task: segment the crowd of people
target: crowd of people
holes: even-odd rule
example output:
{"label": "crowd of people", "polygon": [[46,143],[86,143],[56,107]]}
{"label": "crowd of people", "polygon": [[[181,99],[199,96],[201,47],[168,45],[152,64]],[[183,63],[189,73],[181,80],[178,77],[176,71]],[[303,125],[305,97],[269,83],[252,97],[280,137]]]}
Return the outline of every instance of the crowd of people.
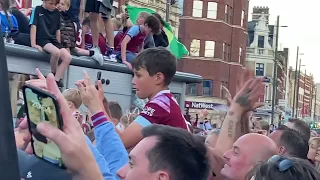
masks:
{"label": "crowd of people", "polygon": [[[286,123],[270,131],[268,122],[253,119],[253,111],[263,104],[258,101],[265,88],[263,79],[254,77],[253,71],[246,70],[237,83],[236,93],[232,96],[225,87],[229,108],[220,127],[213,128],[206,118],[207,111],[202,112],[198,121],[192,122],[185,118],[177,102],[168,88],[176,72],[177,60],[166,48],[168,41],[162,28],[164,23],[161,17],[155,14],[140,13],[135,26],[130,22],[125,7],[121,15],[111,19],[110,0],[91,0],[86,2],[86,10],[88,17],[81,21],[77,16],[79,8],[69,7],[76,3],[66,0],[44,0],[42,5],[32,10],[30,20],[26,19],[28,28],[22,26],[15,13],[21,13],[4,0],[0,0],[2,30],[6,41],[11,38],[14,43],[26,45],[51,54],[50,64],[52,72],[46,77],[37,69],[38,79],[31,79],[25,83],[42,89],[56,97],[59,104],[64,128],[59,129],[45,122],[40,122],[36,127],[38,132],[57,145],[61,151],[62,161],[66,170],[36,157],[30,142],[31,135],[28,129],[27,116],[17,123],[15,135],[18,154],[21,179],[48,180],[66,179],[89,180],[221,180],[320,180],[320,138],[311,136],[310,128],[303,120],[291,119]],[[70,53],[89,56],[103,64],[103,54],[109,59],[115,59],[127,65],[135,73],[132,82],[138,98],[148,100],[142,107],[125,113],[118,103],[108,101],[100,81],[93,85],[88,74],[84,71],[84,78],[74,83],[78,87],[60,92],[61,79],[72,58]],[[83,114],[79,109],[83,104],[89,111]],[[75,38],[75,32],[80,32],[79,38]],[[99,30],[99,25],[103,25],[103,31]],[[14,30],[18,31],[15,35]]]}
{"label": "crowd of people", "polygon": [[[163,48],[150,48],[140,53],[132,62],[134,77],[132,81],[137,91],[137,97],[148,100],[142,111],[137,110],[123,114],[121,107],[117,102],[109,102],[105,96],[101,82],[97,81],[97,88],[91,81],[87,73],[84,73],[84,79],[76,82],[77,89],[68,89],[61,93],[57,85],[53,74],[49,74],[46,78],[37,69],[38,79],[29,80],[25,83],[44,89],[56,96],[59,102],[63,119],[64,129],[58,129],[42,121],[37,127],[40,133],[57,144],[60,149],[63,161],[67,169],[61,169],[57,166],[46,163],[42,160],[35,158],[30,143],[30,134],[27,128],[26,119],[21,121],[15,132],[22,178],[27,178],[32,171],[34,179],[102,179],[148,180],[152,179],[193,180],[264,180],[268,179],[295,180],[320,180],[319,168],[320,158],[320,141],[318,137],[311,137],[310,127],[303,121],[298,119],[291,119],[286,123],[277,127],[274,131],[269,131],[269,127],[261,120],[251,120],[253,110],[262,105],[258,101],[260,94],[264,92],[263,79],[253,77],[253,72],[247,70],[239,81],[236,94],[230,101],[229,109],[220,128],[212,128],[207,122],[206,118],[207,112],[203,111],[197,123],[188,122],[184,117],[178,104],[168,89],[176,70],[176,58],[167,50]],[[85,119],[78,110],[82,103],[88,108]],[[197,133],[197,129],[206,130],[206,134]]]}
{"label": "crowd of people", "polygon": [[[50,60],[51,71],[55,76],[56,81],[59,87],[63,87],[62,78],[72,59],[71,55],[82,56],[88,56],[95,60],[103,67],[104,60],[123,63],[130,69],[132,69],[132,60],[144,49],[156,47],[166,47],[169,45],[167,36],[163,30],[164,21],[160,15],[156,13],[152,14],[145,12],[140,13],[135,24],[130,20],[128,12],[125,6],[121,8],[123,12],[115,17],[111,17],[112,3],[108,0],[103,0],[86,1],[85,11],[87,16],[79,18],[80,6],[80,0],[43,0],[43,4],[25,11],[21,11],[17,9],[15,0],[7,1],[9,0],[1,0],[0,5],[2,33],[3,33],[5,42],[28,46],[35,48],[41,52],[43,51],[49,53],[51,57]],[[61,63],[58,63],[60,59]]]}

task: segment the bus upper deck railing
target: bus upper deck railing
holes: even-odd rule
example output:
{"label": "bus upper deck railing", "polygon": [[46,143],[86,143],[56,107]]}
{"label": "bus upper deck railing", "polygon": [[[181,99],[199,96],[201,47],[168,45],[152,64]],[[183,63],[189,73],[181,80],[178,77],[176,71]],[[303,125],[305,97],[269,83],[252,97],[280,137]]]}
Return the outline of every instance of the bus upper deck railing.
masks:
{"label": "bus upper deck railing", "polygon": [[[49,54],[42,52],[44,53],[38,52],[38,50],[37,49],[25,46],[13,44],[5,44],[6,52],[7,56],[18,57],[28,60],[43,61],[47,61],[48,63],[50,59]],[[131,72],[124,64],[108,61],[105,61],[103,66],[102,67],[98,65],[95,61],[88,57],[83,56],[79,57],[77,56],[73,56],[72,59],[71,65],[79,66],[84,67],[95,69],[98,69],[123,73],[132,74],[132,70]],[[174,81],[189,83],[200,83],[202,82],[202,78],[201,76],[189,73],[179,72],[177,71],[174,78]],[[9,60],[11,59],[6,59]]]}

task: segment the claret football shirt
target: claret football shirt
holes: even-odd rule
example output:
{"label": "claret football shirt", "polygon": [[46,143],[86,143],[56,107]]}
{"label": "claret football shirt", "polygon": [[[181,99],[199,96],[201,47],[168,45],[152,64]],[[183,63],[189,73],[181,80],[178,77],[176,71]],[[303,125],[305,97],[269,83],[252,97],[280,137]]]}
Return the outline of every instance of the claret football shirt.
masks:
{"label": "claret football shirt", "polygon": [[188,130],[187,122],[182,114],[180,107],[177,102],[173,95],[171,94],[169,90],[163,90],[157,94],[150,100],[147,103],[140,114],[135,120],[135,121],[143,127],[145,127],[152,124],[159,124],[166,125],[174,127],[181,128]]}

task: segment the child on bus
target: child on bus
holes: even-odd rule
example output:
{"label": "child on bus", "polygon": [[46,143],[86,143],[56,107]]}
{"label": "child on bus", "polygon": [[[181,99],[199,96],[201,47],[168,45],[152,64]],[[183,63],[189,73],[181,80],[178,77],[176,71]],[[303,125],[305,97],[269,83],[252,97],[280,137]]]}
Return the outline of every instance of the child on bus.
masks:
{"label": "child on bus", "polygon": [[[56,82],[59,87],[63,87],[61,80],[63,76],[65,71],[68,67],[70,63],[72,58],[70,53],[64,48],[63,49],[61,45],[60,18],[60,13],[57,9],[57,4],[59,4],[59,0],[43,0],[42,6],[37,6],[33,11],[30,19],[30,23],[31,27],[30,35],[31,47],[38,49],[41,53],[43,50],[47,52],[51,55],[50,62],[51,70],[55,77]],[[58,66],[59,58],[63,62]]]}
{"label": "child on bus", "polygon": [[143,25],[135,25],[130,28],[127,32],[123,34],[119,33],[116,35],[115,40],[118,39],[122,39],[119,44],[116,44],[116,49],[115,47],[117,58],[117,59],[123,63],[130,69],[132,69],[131,63],[136,56],[136,54],[140,52],[143,48],[143,43],[146,37],[147,36],[151,34],[158,33],[160,28],[160,23],[158,19],[154,16],[150,15],[145,19],[145,21]]}
{"label": "child on bus", "polygon": [[[79,32],[77,39],[77,43],[76,41],[77,46],[83,49],[90,50],[92,50],[93,46],[92,37],[91,31],[90,20],[91,19],[87,18],[83,20],[82,24],[82,28]],[[102,54],[105,54],[107,50],[106,40],[104,36],[100,33],[99,36],[98,45],[100,50]],[[112,58],[107,60],[111,60],[112,62]]]}
{"label": "child on bus", "polygon": [[1,28],[3,36],[4,37],[6,42],[13,43],[14,43],[12,39],[13,38],[19,33],[18,27],[18,23],[16,17],[11,13],[9,9],[10,7],[10,1],[2,0],[0,2],[0,16]]}
{"label": "child on bus", "polygon": [[[119,135],[123,143],[127,149],[134,147],[137,143],[143,139],[142,130],[143,128],[152,124],[160,124],[189,130],[186,122],[181,111],[180,107],[174,97],[170,92],[168,87],[172,80],[176,72],[176,67],[177,61],[174,55],[173,55],[166,49],[162,47],[157,48],[151,48],[143,51],[133,60],[132,64],[134,75],[132,82],[135,89],[136,89],[136,93],[139,98],[144,99],[148,98],[149,100],[139,115],[122,133],[118,132]],[[94,121],[94,126],[99,127],[105,121]]]}
{"label": "child on bus", "polygon": [[77,30],[76,25],[77,26],[75,22],[73,22],[72,17],[67,12],[70,7],[70,0],[60,0],[60,2],[58,5],[58,9],[60,12],[60,19],[61,25],[60,29],[61,33],[61,43],[62,47],[67,49],[70,52],[72,52],[77,55],[84,56],[89,56],[93,58],[95,60],[102,66],[104,61],[102,54],[98,53],[96,53],[92,50],[87,50],[76,47],[76,28]]}

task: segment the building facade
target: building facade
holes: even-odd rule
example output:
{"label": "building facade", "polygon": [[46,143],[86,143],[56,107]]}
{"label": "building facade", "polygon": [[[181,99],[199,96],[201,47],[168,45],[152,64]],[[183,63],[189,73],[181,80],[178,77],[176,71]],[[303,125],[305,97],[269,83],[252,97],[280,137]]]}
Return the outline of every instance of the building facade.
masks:
{"label": "building facade", "polygon": [[[285,47],[282,51],[278,51],[276,56],[277,62],[277,81],[273,83],[274,75],[275,45],[275,39],[276,29],[274,25],[269,25],[269,7],[253,7],[252,21],[248,22],[248,39],[246,60],[246,64],[247,68],[255,70],[255,75],[258,77],[263,77],[265,81],[265,94],[261,96],[260,101],[265,103],[265,105],[257,110],[256,115],[268,121],[272,120],[271,119],[272,107],[272,99],[275,98],[276,105],[275,110],[275,121],[278,122],[284,117],[286,109],[286,103],[285,99],[286,95],[286,90],[287,72],[289,49]],[[276,96],[273,96],[273,91],[274,83],[276,86]]]}
{"label": "building facade", "polygon": [[290,86],[290,94],[289,107],[292,112],[293,108],[293,103],[295,100],[295,110],[297,113],[297,117],[303,119],[307,121],[312,121],[314,117],[314,114],[317,113],[317,109],[316,111],[314,110],[318,108],[313,105],[318,101],[316,98],[317,90],[316,92],[316,87],[314,83],[314,79],[312,74],[307,74],[306,70],[305,72],[302,71],[298,72],[298,86],[297,84],[298,90],[298,105],[297,102],[294,98],[294,80],[296,71],[292,69],[292,67],[289,68]]}
{"label": "building facade", "polygon": [[313,104],[313,117],[312,119],[316,122],[320,122],[320,83],[316,83],[315,85],[315,89],[314,94],[315,94]]}
{"label": "building facade", "polygon": [[[168,1],[169,0],[118,0],[119,4],[119,7],[123,5],[131,5],[131,6],[147,8],[151,9],[158,13],[165,19],[166,15],[166,5]],[[168,22],[172,27],[175,35],[178,37],[179,29],[179,19],[180,15],[179,6],[179,2],[175,0],[171,0],[169,1],[172,5],[169,6],[169,11],[170,13]]]}
{"label": "building facade", "polygon": [[214,0],[184,0],[183,13],[180,18],[179,39],[186,47],[190,52],[189,56],[184,57],[179,61],[178,70],[180,71],[198,74],[202,76],[204,80],[202,84],[192,84],[188,85],[186,95],[189,102],[208,103],[209,106],[216,104],[211,110],[212,115],[219,112],[218,106],[226,103],[222,90],[222,86],[228,87],[232,95],[234,95],[238,77],[244,69],[245,61],[247,34],[248,0],[228,0],[224,1]]}

